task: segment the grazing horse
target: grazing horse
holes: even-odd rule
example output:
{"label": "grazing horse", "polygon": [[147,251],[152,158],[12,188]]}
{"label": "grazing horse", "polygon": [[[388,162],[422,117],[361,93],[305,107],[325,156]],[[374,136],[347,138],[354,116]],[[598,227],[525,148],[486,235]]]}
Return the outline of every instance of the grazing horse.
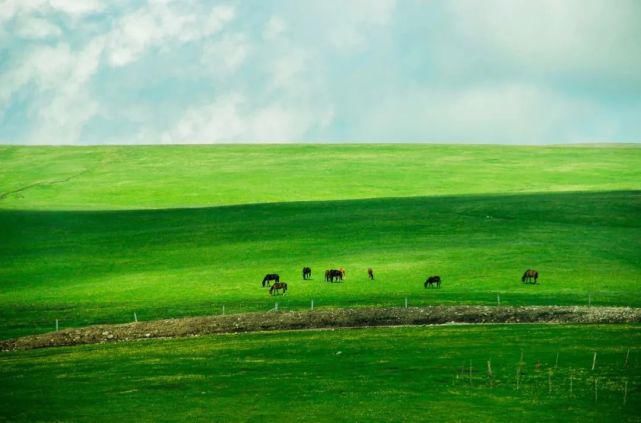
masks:
{"label": "grazing horse", "polygon": [[310,267],[304,267],[302,271],[304,281],[311,278],[311,274],[312,272]]}
{"label": "grazing horse", "polygon": [[332,269],[328,270],[326,270],[325,275],[325,280],[328,282],[342,281],[343,280],[344,272],[340,270]]}
{"label": "grazing horse", "polygon": [[368,276],[370,280],[374,280],[374,275],[373,270],[372,268],[368,268]]}
{"label": "grazing horse", "polygon": [[531,269],[527,269],[529,270],[526,270],[522,277],[522,283],[532,283],[536,284],[537,283],[538,275],[538,271]]}
{"label": "grazing horse", "polygon": [[287,283],[283,282],[276,282],[271,286],[269,291],[270,295],[274,295],[278,294],[281,289],[282,291],[283,296],[287,291]]}
{"label": "grazing horse", "polygon": [[430,287],[431,286],[436,285],[437,288],[439,288],[441,283],[441,279],[440,276],[431,276],[427,278],[424,284],[424,288],[427,288],[429,284]]}
{"label": "grazing horse", "polygon": [[270,281],[274,281],[277,283],[280,281],[279,276],[278,274],[267,274],[262,281],[262,287],[266,287],[265,286],[269,287],[270,285]]}

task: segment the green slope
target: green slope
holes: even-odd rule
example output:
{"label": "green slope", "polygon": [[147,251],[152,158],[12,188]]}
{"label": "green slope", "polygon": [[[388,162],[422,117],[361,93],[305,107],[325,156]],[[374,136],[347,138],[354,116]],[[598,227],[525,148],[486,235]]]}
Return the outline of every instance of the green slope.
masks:
{"label": "green slope", "polygon": [[[38,350],[0,354],[0,417],[13,421],[276,421],[598,421],[638,421],[641,402],[641,328],[637,325],[583,326],[495,325],[262,333]],[[487,362],[491,360],[492,378],[488,375]],[[515,378],[520,367],[518,391]],[[598,358],[592,370],[594,351]]]}
{"label": "green slope", "polygon": [[496,193],[615,190],[639,189],[641,185],[641,147],[621,146],[596,148],[578,147],[538,147],[427,145],[300,145],[246,146],[201,146],[57,147],[0,147],[0,198],[0,208],[51,210],[66,209],[84,210],[164,208],[295,201]]}
{"label": "green slope", "polygon": [[[290,285],[288,296],[279,298],[280,308],[296,308],[332,306],[402,305],[406,296],[410,304],[495,303],[499,293],[503,304],[586,304],[641,305],[641,174],[639,165],[641,148],[563,148],[428,146],[245,146],[233,147],[1,148],[2,193],[33,185],[0,200],[0,338],[51,330],[57,318],[64,327],[130,321],[135,311],[141,320],[221,312],[224,304],[227,313],[270,309],[275,302],[259,284],[265,273],[278,272]],[[325,268],[345,266],[348,275],[344,284],[325,284],[320,276]],[[541,271],[541,284],[522,286],[519,275],[531,266]],[[423,290],[422,283],[429,274],[440,274],[444,281],[442,289]],[[301,282],[300,269],[310,265],[315,273],[313,281]],[[372,266],[378,280],[367,282],[366,268]],[[37,182],[61,180],[77,173],[74,179],[49,185]],[[195,208],[197,204],[219,205]]]}

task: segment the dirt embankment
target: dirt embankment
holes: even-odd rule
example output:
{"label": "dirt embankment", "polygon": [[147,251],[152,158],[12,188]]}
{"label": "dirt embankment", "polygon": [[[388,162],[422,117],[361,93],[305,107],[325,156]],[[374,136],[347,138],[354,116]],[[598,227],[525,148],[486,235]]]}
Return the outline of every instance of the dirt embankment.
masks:
{"label": "dirt embankment", "polygon": [[0,350],[5,351],[135,340],[140,339],[185,337],[212,334],[261,331],[382,326],[443,324],[452,323],[641,323],[641,308],[597,307],[556,307],[550,306],[512,307],[462,306],[432,306],[434,307],[330,309],[295,312],[269,312],[219,316],[209,316],[162,320],[112,325],[99,325],[23,337],[0,342]]}

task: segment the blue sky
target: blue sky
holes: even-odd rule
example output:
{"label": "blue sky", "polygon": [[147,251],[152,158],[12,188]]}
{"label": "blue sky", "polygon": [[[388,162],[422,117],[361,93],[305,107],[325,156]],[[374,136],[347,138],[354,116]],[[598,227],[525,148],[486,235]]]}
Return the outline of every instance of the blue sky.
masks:
{"label": "blue sky", "polygon": [[641,0],[340,0],[147,1],[49,0],[0,0],[0,144],[87,144],[286,142],[440,142],[531,144],[600,142],[641,142]]}

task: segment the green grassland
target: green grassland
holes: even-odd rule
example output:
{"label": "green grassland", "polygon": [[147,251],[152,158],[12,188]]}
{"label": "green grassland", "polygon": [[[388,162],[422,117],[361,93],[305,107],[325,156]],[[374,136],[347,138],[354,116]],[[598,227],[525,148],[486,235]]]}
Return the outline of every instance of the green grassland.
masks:
{"label": "green grassland", "polygon": [[[486,326],[451,326],[241,334],[176,340],[159,340],[27,351],[0,354],[0,415],[8,420],[101,421],[437,421],[638,421],[641,398],[641,329],[638,325],[580,326],[548,325],[490,325]],[[491,361],[492,377],[488,374],[487,361]],[[594,351],[598,358],[592,371]]]}
{"label": "green grassland", "polygon": [[[287,146],[24,148],[0,146],[0,339],[52,330],[56,318],[63,327],[132,321],[134,311],[143,320],[222,312],[223,304],[229,313],[272,308],[275,300],[260,285],[263,274],[277,272],[290,285],[288,295],[277,299],[282,310],[308,308],[312,299],[317,307],[401,305],[407,297],[410,304],[494,304],[500,294],[502,304],[580,304],[641,306],[641,149],[633,147],[544,147],[442,146],[298,146]],[[347,268],[347,280],[340,285],[322,282],[322,270],[341,266]],[[520,284],[520,274],[531,266],[542,274],[538,286]],[[442,289],[423,289],[422,283],[429,274],[442,275]],[[301,281],[301,267],[312,266],[312,281]],[[366,267],[374,267],[377,281],[367,281]]]}
{"label": "green grassland", "polygon": [[636,146],[582,147],[533,147],[434,145],[302,145],[230,146],[33,147],[0,147],[0,195],[32,186],[26,190],[7,195],[0,201],[0,207],[24,210],[98,210],[194,207],[317,200],[328,201],[351,199],[477,194],[637,190],[641,187],[641,148]]}

